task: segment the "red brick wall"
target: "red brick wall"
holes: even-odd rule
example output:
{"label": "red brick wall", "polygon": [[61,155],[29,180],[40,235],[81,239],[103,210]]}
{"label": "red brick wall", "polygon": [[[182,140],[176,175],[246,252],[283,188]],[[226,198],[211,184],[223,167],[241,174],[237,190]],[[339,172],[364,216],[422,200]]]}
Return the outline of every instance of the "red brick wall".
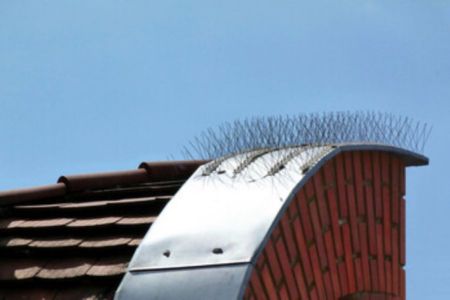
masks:
{"label": "red brick wall", "polygon": [[405,165],[397,156],[383,152],[358,151],[340,154],[325,164],[305,185],[297,194],[273,231],[267,244],[258,258],[245,292],[244,299],[405,299],[405,273],[402,267],[405,263],[405,201],[403,197],[405,190]]}

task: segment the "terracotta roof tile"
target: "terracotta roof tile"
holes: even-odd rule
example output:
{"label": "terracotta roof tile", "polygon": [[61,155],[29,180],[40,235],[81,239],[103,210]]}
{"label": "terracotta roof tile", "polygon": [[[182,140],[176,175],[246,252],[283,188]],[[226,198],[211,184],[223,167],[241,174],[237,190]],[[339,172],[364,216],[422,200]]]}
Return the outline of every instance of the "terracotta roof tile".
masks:
{"label": "terracotta roof tile", "polygon": [[29,247],[46,248],[56,248],[69,247],[73,247],[79,245],[82,241],[81,239],[61,238],[46,238],[48,239],[33,240],[29,245]]}
{"label": "terracotta roof tile", "polygon": [[156,219],[156,217],[152,216],[141,216],[137,217],[125,217],[121,219],[116,223],[119,225],[134,225],[145,224],[149,224],[153,223]]}
{"label": "terracotta roof tile", "polygon": [[137,238],[132,240],[129,242],[130,247],[131,246],[137,246],[142,242],[142,238]]}
{"label": "terracotta roof tile", "polygon": [[0,240],[0,247],[17,247],[26,246],[32,242],[32,240],[31,239],[21,238],[15,238],[11,237],[9,238],[4,238]]}
{"label": "terracotta roof tile", "polygon": [[124,186],[136,184],[143,183],[148,181],[148,174],[145,170],[137,169],[138,170],[123,171],[102,173],[84,174],[80,175],[64,176],[60,177],[58,181],[60,183],[64,183],[69,191],[77,191],[99,189],[110,187],[119,186]]}
{"label": "terracotta roof tile", "polygon": [[159,196],[155,197],[144,197],[136,198],[124,199],[113,201],[109,201],[108,200],[107,205],[113,207],[128,207],[132,205],[133,205],[154,204],[168,201],[170,200],[172,196]]}
{"label": "terracotta roof tile", "polygon": [[87,239],[82,242],[79,246],[79,247],[86,248],[91,248],[108,247],[119,246],[128,245],[131,241],[132,239],[128,237],[106,237],[108,238],[100,237],[102,238]]}
{"label": "terracotta roof tile", "polygon": [[10,259],[6,260],[3,258],[0,262],[1,267],[0,270],[0,281],[9,281],[29,279],[32,278],[41,270],[42,262],[36,260],[30,259]]}
{"label": "terracotta roof tile", "polygon": [[14,206],[14,209],[19,210],[38,209],[42,209],[57,208],[61,205],[59,204],[40,204],[36,205],[18,205]]}
{"label": "terracotta roof tile", "polygon": [[47,205],[27,205],[15,206],[15,209],[21,210],[25,210],[29,209],[38,210],[55,208],[64,210],[77,209],[83,209],[93,207],[100,208],[106,205],[115,207],[120,206],[129,206],[132,204],[137,205],[141,204],[150,203],[163,200],[165,201],[170,200],[171,196],[161,196],[157,197],[143,197],[126,199],[114,200],[91,201],[87,202],[69,203],[63,203]]}
{"label": "terracotta roof tile", "polygon": [[153,181],[167,180],[167,178],[178,179],[184,179],[188,177],[197,169],[199,165],[205,163],[205,161],[197,161],[194,160],[190,161],[179,161],[157,162],[144,162],[140,164],[139,168],[145,169]]}
{"label": "terracotta roof tile", "polygon": [[90,216],[113,216],[118,209],[124,208],[126,209],[119,212],[122,214],[134,214],[136,210],[141,210],[145,207],[145,211],[149,211],[154,210],[159,211],[170,200],[171,196],[157,196],[155,197],[145,197],[129,198],[114,200],[99,200],[80,202],[57,203],[53,204],[37,205],[17,205],[11,208],[11,212],[18,217],[29,218],[56,217],[71,217],[86,218]]}
{"label": "terracotta roof tile", "polygon": [[60,203],[59,208],[64,209],[75,209],[93,207],[100,208],[103,206],[107,205],[108,201],[91,201],[89,202],[75,203],[61,204]]}
{"label": "terracotta roof tile", "polygon": [[36,273],[40,271],[41,270],[40,267],[36,266],[31,266],[29,267],[19,268],[14,271],[14,278],[17,279],[21,280],[22,279],[26,279],[31,278],[36,275]]}
{"label": "terracotta roof tile", "polygon": [[34,228],[55,227],[61,227],[73,221],[73,219],[65,218],[56,218],[54,219],[31,220],[25,220],[14,227],[19,228]]}
{"label": "terracotta roof tile", "polygon": [[14,228],[23,223],[24,222],[23,220],[5,219],[4,220],[0,220],[0,229],[3,229]]}
{"label": "terracotta roof tile", "polygon": [[189,162],[143,163],[139,170],[60,177],[59,184],[23,190],[0,192],[0,299],[112,299],[134,251],[151,225],[174,194],[202,162]]}
{"label": "terracotta roof tile", "polygon": [[91,267],[87,273],[87,275],[92,276],[113,276],[126,273],[125,272],[128,264],[129,258],[125,257],[115,257],[111,258],[102,259],[98,261]]}
{"label": "terracotta roof tile", "polygon": [[58,183],[58,184],[49,185],[31,188],[14,190],[0,192],[0,201],[3,205],[7,205],[29,201],[34,200],[38,200],[48,198],[59,197],[63,196],[66,192],[66,186],[63,184]]}
{"label": "terracotta roof tile", "polygon": [[91,268],[93,261],[82,258],[76,258],[69,261],[56,260],[48,263],[36,274],[36,277],[44,279],[59,279],[79,277],[85,275],[87,271]]}
{"label": "terracotta roof tile", "polygon": [[79,219],[74,221],[67,225],[69,227],[82,227],[95,226],[99,226],[110,225],[115,223],[122,218],[118,217],[104,217],[102,218],[81,219]]}

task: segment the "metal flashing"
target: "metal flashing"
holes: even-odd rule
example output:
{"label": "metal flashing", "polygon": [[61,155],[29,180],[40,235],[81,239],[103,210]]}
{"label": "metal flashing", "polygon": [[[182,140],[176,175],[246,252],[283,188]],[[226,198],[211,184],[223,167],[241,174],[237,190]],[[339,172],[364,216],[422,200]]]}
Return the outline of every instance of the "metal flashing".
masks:
{"label": "metal flashing", "polygon": [[[258,157],[245,168],[239,167],[252,153],[239,154],[223,161],[212,173],[205,175],[203,172],[209,165],[201,166],[171,200],[153,225],[139,247],[130,263],[130,271],[188,267],[250,262],[279,210],[291,192],[304,175],[301,171],[305,165],[313,164],[317,155],[321,156],[331,151],[332,147],[306,147],[284,166],[282,170],[270,176],[272,168],[292,152],[301,148],[295,148],[275,150]],[[238,174],[234,171],[238,169],[242,169]]]}
{"label": "metal flashing", "polygon": [[[266,243],[269,236],[297,192],[306,182],[326,162],[342,152],[351,151],[386,151],[401,156],[407,166],[425,165],[429,160],[422,155],[392,146],[365,143],[356,144],[292,147],[268,151],[260,150],[244,153],[218,160],[202,166],[195,172],[169,203],[147,233],[131,260],[127,274],[117,294],[117,298],[124,299],[145,291],[146,295],[165,295],[160,293],[167,291],[168,295],[179,296],[176,291],[182,282],[193,282],[183,286],[183,299],[198,299],[196,292],[198,286],[195,278],[199,269],[208,269],[207,276],[199,276],[207,281],[208,290],[217,289],[213,298],[217,298],[228,277],[242,278],[240,289],[241,293],[246,284],[249,274],[241,277],[243,270],[236,271],[236,275],[230,275],[238,269],[231,269],[222,275],[222,269],[239,264],[253,264]],[[227,295],[227,299],[235,299],[239,294]],[[229,284],[233,291],[236,283],[232,279]],[[160,290],[150,288],[165,286]]]}
{"label": "metal flashing", "polygon": [[162,271],[132,272],[127,273],[117,291],[115,297],[117,299],[152,299],[156,300],[203,299],[207,300],[212,299],[223,300],[236,299],[240,297],[242,283],[251,269],[251,265],[247,264],[238,264],[236,265],[230,265],[200,268],[186,269],[177,269]]}

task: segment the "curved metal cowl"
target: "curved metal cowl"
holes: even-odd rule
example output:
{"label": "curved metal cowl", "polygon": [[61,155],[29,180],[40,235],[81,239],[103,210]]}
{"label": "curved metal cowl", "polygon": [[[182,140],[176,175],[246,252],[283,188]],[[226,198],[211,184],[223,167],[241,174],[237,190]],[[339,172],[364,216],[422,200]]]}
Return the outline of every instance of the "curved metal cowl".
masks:
{"label": "curved metal cowl", "polygon": [[276,150],[257,150],[216,160],[202,166],[198,169],[172,199],[152,226],[135,253],[128,270],[116,294],[116,299],[238,299],[242,297],[255,260],[264,247],[270,234],[296,193],[321,166],[339,153],[347,151],[383,151],[397,154],[401,156],[407,166],[428,164],[427,157],[399,148],[375,144],[348,144],[346,145],[293,147]]}

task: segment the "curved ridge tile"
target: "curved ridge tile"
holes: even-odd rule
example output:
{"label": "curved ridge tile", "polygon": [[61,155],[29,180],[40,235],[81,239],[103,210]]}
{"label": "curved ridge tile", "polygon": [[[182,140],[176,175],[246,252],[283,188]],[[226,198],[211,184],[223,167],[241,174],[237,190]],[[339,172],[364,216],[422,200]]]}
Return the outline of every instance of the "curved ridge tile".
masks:
{"label": "curved ridge tile", "polygon": [[26,202],[29,201],[38,200],[48,198],[61,197],[66,194],[66,188],[65,184],[61,183],[36,187],[32,188],[20,189],[0,192],[0,206]]}

